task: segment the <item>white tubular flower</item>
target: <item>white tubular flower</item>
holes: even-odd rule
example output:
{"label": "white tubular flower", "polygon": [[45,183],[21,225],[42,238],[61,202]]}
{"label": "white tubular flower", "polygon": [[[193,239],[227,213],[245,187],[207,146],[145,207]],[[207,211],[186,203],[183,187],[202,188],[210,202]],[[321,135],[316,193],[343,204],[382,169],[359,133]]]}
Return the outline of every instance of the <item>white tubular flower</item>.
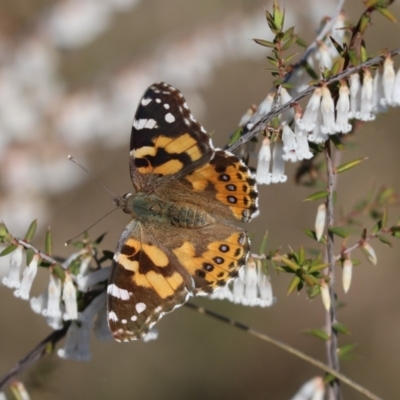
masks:
{"label": "white tubular flower", "polygon": [[145,342],[147,342],[152,341],[157,339],[159,334],[158,330],[154,328],[153,328],[141,339]]}
{"label": "white tubular flower", "polygon": [[312,131],[315,127],[316,122],[318,113],[320,107],[322,92],[322,88],[316,88],[313,93],[309,100],[302,118],[299,122],[301,128],[308,132]]}
{"label": "white tubular flower", "polygon": [[10,254],[10,265],[8,273],[6,277],[3,277],[2,282],[6,287],[18,289],[20,286],[20,281],[21,267],[23,259],[23,247],[19,244],[16,249]]}
{"label": "white tubular flower", "polygon": [[47,323],[52,329],[57,330],[62,328],[63,326],[63,322],[62,315],[55,317],[47,317],[46,320]]}
{"label": "white tubular flower", "polygon": [[33,281],[36,276],[37,272],[37,268],[39,256],[35,253],[29,265],[25,268],[20,286],[14,293],[15,296],[20,298],[24,300],[29,300],[30,291],[33,283]]}
{"label": "white tubular flower", "polygon": [[[284,111],[281,115],[281,120],[284,124],[284,122],[289,123],[293,120],[294,116],[294,110],[291,106],[288,110]],[[284,105],[292,100],[292,97],[284,87],[281,87],[280,96],[280,105]]]}
{"label": "white tubular flower", "polygon": [[78,289],[83,292],[85,292],[99,283],[107,280],[109,276],[111,271],[111,267],[105,267],[100,269],[99,269],[88,274],[84,276],[80,275],[77,276],[77,281]]}
{"label": "white tubular flower", "polygon": [[393,64],[394,64],[392,59],[389,55],[385,60],[383,66],[383,71],[382,80],[383,90],[386,102],[387,105],[391,106],[392,104],[392,94],[396,76],[395,77],[395,72]]}
{"label": "white tubular flower", "polygon": [[361,90],[360,77],[358,73],[353,73],[355,74],[350,75],[350,109],[349,118],[352,118],[359,119],[361,114],[360,115],[360,110]]}
{"label": "white tubular flower", "polygon": [[315,126],[312,132],[308,137],[309,141],[313,142],[318,144],[323,143],[327,140],[328,140],[329,135],[323,133],[321,128],[322,124],[322,116],[320,110],[317,115]]}
{"label": "white tubular flower", "polygon": [[324,86],[322,89],[321,111],[322,119],[322,124],[321,129],[322,133],[327,134],[332,134],[336,133],[335,118],[334,102],[330,91],[328,87]]}
{"label": "white tubular flower", "polygon": [[360,117],[361,121],[371,121],[375,119],[375,115],[372,112],[374,107],[373,90],[373,80],[371,74],[369,70],[365,70],[364,72],[362,88],[361,89],[361,94]]}
{"label": "white tubular flower", "polygon": [[98,313],[97,316],[96,320],[93,327],[93,331],[97,338],[98,339],[104,341],[111,341],[113,338],[108,326],[107,315],[107,308],[105,303]]}
{"label": "white tubular flower", "polygon": [[320,241],[323,235],[325,227],[326,219],[326,206],[324,203],[319,205],[316,217],[315,224],[315,229],[317,240]]}
{"label": "white tubular flower", "polygon": [[266,136],[263,140],[258,156],[258,160],[256,176],[256,180],[258,184],[271,184],[272,175],[270,172],[271,152],[270,141]]}
{"label": "white tubular flower", "polygon": [[225,300],[233,301],[233,297],[229,284],[226,284],[226,285],[213,292],[210,296],[211,299],[217,299],[222,300],[227,299]]}
{"label": "white tubular flower", "polygon": [[105,291],[99,295],[94,299],[92,301],[80,315],[79,320],[90,325],[92,322],[94,318],[102,309],[106,304],[106,293]]}
{"label": "white tubular flower", "polygon": [[258,122],[261,118],[268,114],[271,111],[272,107],[275,97],[276,94],[274,92],[270,92],[265,99],[261,102],[256,111],[251,119],[254,124]]}
{"label": "white tubular flower", "polygon": [[273,165],[272,168],[272,174],[271,183],[277,183],[281,182],[282,183],[287,181],[287,175],[284,174],[285,168],[285,162],[283,158],[283,141],[279,138],[275,141],[272,156]]}
{"label": "white tubular flower", "polygon": [[341,83],[341,86],[339,90],[339,97],[336,106],[336,130],[342,134],[346,134],[350,132],[352,128],[351,124],[348,123],[349,118],[350,104],[349,93],[349,89],[344,79]]}
{"label": "white tubular flower", "polygon": [[318,50],[315,54],[315,58],[320,61],[319,62],[319,68],[322,70],[326,68],[330,70],[331,69],[333,65],[331,53],[329,50],[328,46],[324,43],[323,42],[318,46]]}
{"label": "white tubular flower", "polygon": [[378,68],[376,71],[373,83],[373,111],[376,113],[382,113],[387,111],[387,105],[384,93],[382,80],[383,80],[381,68]]}
{"label": "white tubular flower", "polygon": [[54,275],[50,273],[50,281],[48,287],[48,299],[47,308],[43,310],[42,314],[47,317],[51,317],[58,318],[62,315],[61,310],[61,295],[62,283],[60,279]]}
{"label": "white tubular flower", "polygon": [[[13,398],[20,400],[30,400],[31,398],[23,383],[20,381],[16,381],[14,380],[10,385],[11,392],[13,393]],[[5,396],[3,400],[7,400]]]}
{"label": "white tubular flower", "polygon": [[323,400],[325,392],[325,387],[323,377],[318,376],[303,384],[299,390],[291,400]]}
{"label": "white tubular flower", "polygon": [[299,160],[310,159],[313,157],[313,153],[311,152],[309,147],[308,138],[306,134],[301,135],[297,136],[297,145],[298,147],[296,152],[298,161]]}
{"label": "white tubular flower", "polygon": [[254,306],[267,307],[272,305],[275,300],[273,296],[271,284],[269,279],[264,272],[260,261],[255,262],[251,257],[239,273],[239,277],[233,281],[232,288],[232,300],[234,303],[249,306]]}
{"label": "white tubular flower", "polygon": [[282,133],[283,149],[284,153],[282,157],[285,161],[287,161],[296,162],[297,160],[296,152],[297,148],[297,144],[296,139],[294,133],[290,127],[286,124],[284,124],[283,127]]}
{"label": "white tubular flower", "polygon": [[353,263],[350,259],[346,259],[343,263],[342,277],[342,281],[344,292],[347,293],[350,287],[351,282],[352,278]]}
{"label": "white tubular flower", "polygon": [[30,300],[30,305],[32,309],[35,313],[43,315],[44,314],[43,312],[47,306],[48,300],[48,289],[46,288],[42,294],[37,297],[32,297]]}
{"label": "white tubular flower", "polygon": [[300,112],[296,112],[294,119],[295,121],[294,134],[296,138],[297,145],[296,154],[297,160],[310,159],[313,157],[313,153],[309,150],[308,137],[307,132],[301,128],[299,123],[301,119],[301,115]]}
{"label": "white tubular flower", "polygon": [[62,300],[64,301],[65,309],[64,320],[76,320],[78,317],[78,308],[76,294],[76,289],[72,280],[71,274],[66,271],[64,285],[63,284]]}
{"label": "white tubular flower", "polygon": [[240,127],[245,127],[249,121],[250,121],[254,114],[253,108],[252,110],[251,108],[247,110],[247,111],[241,118],[238,125]]}
{"label": "white tubular flower", "polygon": [[361,250],[363,250],[367,258],[373,265],[377,265],[377,258],[375,250],[372,247],[369,243],[366,242],[362,245]]}
{"label": "white tubular flower", "polygon": [[320,282],[320,288],[322,301],[324,306],[327,311],[329,311],[331,306],[331,300],[328,286],[325,281],[325,280],[322,279]]}
{"label": "white tubular flower", "polygon": [[80,361],[89,361],[91,357],[90,346],[90,326],[87,322],[82,322],[79,327],[75,322],[72,322],[67,332],[66,339],[63,349],[59,349],[57,353],[60,358],[67,359],[72,359]]}
{"label": "white tubular flower", "polygon": [[399,70],[397,72],[393,88],[392,95],[392,106],[400,106],[400,67]]}

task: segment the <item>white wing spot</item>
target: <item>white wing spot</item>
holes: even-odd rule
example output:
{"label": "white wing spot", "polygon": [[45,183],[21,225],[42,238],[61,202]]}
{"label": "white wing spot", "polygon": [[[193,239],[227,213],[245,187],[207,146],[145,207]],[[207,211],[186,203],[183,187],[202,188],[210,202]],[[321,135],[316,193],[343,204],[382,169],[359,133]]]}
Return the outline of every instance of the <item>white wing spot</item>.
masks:
{"label": "white wing spot", "polygon": [[188,106],[189,105],[185,102],[183,105],[183,106],[185,109],[189,109]]}
{"label": "white wing spot", "polygon": [[136,321],[137,320],[137,316],[135,315],[134,315],[130,318],[132,322],[133,321]]}
{"label": "white wing spot", "polygon": [[175,117],[170,113],[167,113],[165,116],[165,120],[169,123],[173,123],[175,121]]}
{"label": "white wing spot", "polygon": [[127,321],[126,319],[122,319],[121,321],[124,325],[125,323],[126,325]]}
{"label": "white wing spot", "polygon": [[154,92],[158,94],[159,93],[160,93],[162,92],[158,89],[155,89]]}
{"label": "white wing spot", "polygon": [[192,122],[197,122],[191,113],[189,116],[190,120],[194,121]]}
{"label": "white wing spot", "polygon": [[163,104],[165,105],[163,105],[165,109],[169,109],[170,107],[170,105],[166,103]]}
{"label": "white wing spot", "polygon": [[158,103],[161,103],[161,100],[158,98],[157,98],[154,100]]}
{"label": "white wing spot", "polygon": [[200,128],[203,133],[207,133],[204,127],[202,125]]}
{"label": "white wing spot", "polygon": [[184,123],[188,126],[190,126],[191,125],[189,120],[186,118],[184,118]]}
{"label": "white wing spot", "polygon": [[152,129],[155,127],[156,127],[157,123],[154,119],[148,119],[144,126],[145,128]]}
{"label": "white wing spot", "polygon": [[146,308],[146,304],[145,304],[141,302],[140,302],[135,305],[136,310],[139,314],[143,312]]}
{"label": "white wing spot", "polygon": [[118,321],[118,318],[115,312],[114,311],[110,311],[108,314],[108,319],[112,321]]}
{"label": "white wing spot", "polygon": [[143,98],[141,101],[142,106],[146,106],[153,100],[150,98]]}
{"label": "white wing spot", "polygon": [[120,288],[114,284],[110,284],[107,289],[107,293],[112,296],[118,298],[122,300],[129,300],[130,296],[129,297],[129,293],[127,290]]}

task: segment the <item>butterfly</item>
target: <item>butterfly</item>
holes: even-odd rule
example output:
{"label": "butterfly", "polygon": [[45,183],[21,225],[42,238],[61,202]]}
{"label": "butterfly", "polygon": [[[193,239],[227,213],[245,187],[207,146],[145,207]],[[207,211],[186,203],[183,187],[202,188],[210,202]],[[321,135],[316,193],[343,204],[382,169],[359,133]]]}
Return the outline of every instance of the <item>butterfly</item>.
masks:
{"label": "butterfly", "polygon": [[249,222],[258,212],[258,197],[255,180],[247,166],[234,155],[226,151],[214,149],[210,138],[203,127],[194,119],[180,91],[165,83],[155,83],[146,90],[138,106],[133,122],[130,144],[130,173],[135,193],[128,193],[117,200],[117,205],[133,217],[122,233],[115,252],[107,289],[107,317],[110,330],[116,341],[128,341],[143,338],[160,318],[185,303],[191,295],[206,295],[223,286],[238,275],[239,270],[246,262],[250,248],[248,233],[234,225],[235,221]]}

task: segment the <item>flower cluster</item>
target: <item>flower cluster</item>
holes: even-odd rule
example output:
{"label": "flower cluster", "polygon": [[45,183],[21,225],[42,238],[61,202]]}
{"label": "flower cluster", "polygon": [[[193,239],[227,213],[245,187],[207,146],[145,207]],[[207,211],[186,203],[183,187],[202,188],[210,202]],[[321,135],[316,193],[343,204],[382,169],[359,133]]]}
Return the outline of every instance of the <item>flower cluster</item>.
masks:
{"label": "flower cluster", "polygon": [[[259,152],[256,179],[259,184],[266,184],[284,182],[288,179],[284,172],[286,161],[294,162],[312,158],[313,155],[309,147],[309,142],[320,144],[328,140],[330,135],[350,133],[352,129],[351,120],[369,121],[374,120],[377,113],[386,111],[389,106],[400,106],[400,68],[396,73],[393,64],[393,60],[388,56],[381,67],[377,68],[373,77],[370,69],[363,69],[361,73],[357,72],[349,76],[348,83],[344,78],[341,82],[334,100],[330,88],[324,84],[314,90],[302,115],[298,106],[293,119],[293,109],[284,112],[280,117],[280,134],[267,135],[263,140]],[[275,96],[272,92],[260,105],[247,126],[248,129],[271,111]],[[291,97],[285,89],[281,87],[280,100],[281,105],[291,101]]]}
{"label": "flower cluster", "polygon": [[213,293],[209,298],[216,299],[225,299],[237,304],[241,304],[247,306],[253,306],[268,307],[275,303],[275,299],[273,295],[269,276],[265,273],[260,259],[253,259],[251,256],[246,264],[239,272],[239,276],[227,285]]}

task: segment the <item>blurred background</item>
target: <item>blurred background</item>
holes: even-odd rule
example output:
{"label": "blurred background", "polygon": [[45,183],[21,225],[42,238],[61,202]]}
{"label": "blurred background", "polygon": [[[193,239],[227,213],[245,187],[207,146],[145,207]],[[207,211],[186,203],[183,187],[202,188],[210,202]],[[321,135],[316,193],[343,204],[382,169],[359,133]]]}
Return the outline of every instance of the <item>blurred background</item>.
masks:
{"label": "blurred background", "polygon": [[[138,100],[147,86],[156,81],[166,81],[182,91],[194,115],[213,136],[216,145],[223,146],[246,110],[263,99],[271,86],[265,49],[255,44],[253,38],[271,39],[263,8],[271,9],[272,1],[248,0],[97,0],[35,0],[0,0],[0,217],[15,236],[22,236],[31,221],[37,217],[40,230],[33,243],[43,249],[44,230],[51,224],[54,241],[54,254],[66,256],[72,252],[63,243],[86,228],[112,208],[112,198],[66,158],[71,153],[115,193],[122,194],[132,189],[127,164],[130,128]],[[321,372],[302,361],[230,327],[183,307],[164,318],[157,326],[161,334],[158,340],[148,343],[137,342],[126,344],[93,341],[91,362],[62,361],[55,355],[44,359],[22,377],[34,399],[107,398],[165,399],[289,399],[303,383]],[[339,312],[339,320],[349,328],[351,336],[341,338],[341,344],[357,343],[355,358],[342,363],[342,372],[384,398],[398,398],[398,372],[400,368],[400,292],[400,243],[391,248],[374,241],[379,263],[374,268],[359,253],[354,255],[363,261],[355,270],[350,291],[345,296],[338,283],[339,299],[346,304]],[[247,308],[219,301],[196,298],[194,302],[238,320],[325,361],[324,343],[302,333],[305,329],[324,327],[324,310],[319,298],[309,302],[304,294],[285,296],[290,277],[272,273],[272,284],[277,303],[268,309]],[[338,205],[348,211],[353,203],[366,195],[370,187],[392,186],[400,190],[399,157],[399,109],[392,109],[357,131],[357,146],[344,154],[344,162],[359,157],[369,157],[368,161],[340,177],[338,188]],[[289,165],[287,183],[260,188],[261,216],[246,228],[255,235],[253,251],[257,250],[266,227],[269,232],[269,248],[310,247],[314,245],[303,233],[303,228],[312,228],[318,204],[301,202],[312,191],[294,184],[295,165]],[[44,320],[32,312],[28,303],[14,297],[11,290],[0,286],[0,375],[4,373],[51,331]],[[322,17],[333,14],[336,4],[335,0],[286,2],[286,28],[294,24],[298,33],[310,43],[315,36]],[[399,25],[389,24],[381,15],[375,15],[367,39],[369,52],[399,46]],[[116,212],[90,230],[91,237],[107,232],[102,248],[114,250],[120,234],[129,218],[121,212]],[[344,4],[348,18],[355,24],[363,9],[360,1]],[[48,281],[47,273],[42,273],[35,282],[33,294],[41,293]],[[359,395],[344,386],[345,398],[362,399]],[[390,222],[395,223],[400,209],[391,208]],[[8,264],[0,263],[0,276],[6,273]],[[400,18],[399,2],[390,9]]]}

